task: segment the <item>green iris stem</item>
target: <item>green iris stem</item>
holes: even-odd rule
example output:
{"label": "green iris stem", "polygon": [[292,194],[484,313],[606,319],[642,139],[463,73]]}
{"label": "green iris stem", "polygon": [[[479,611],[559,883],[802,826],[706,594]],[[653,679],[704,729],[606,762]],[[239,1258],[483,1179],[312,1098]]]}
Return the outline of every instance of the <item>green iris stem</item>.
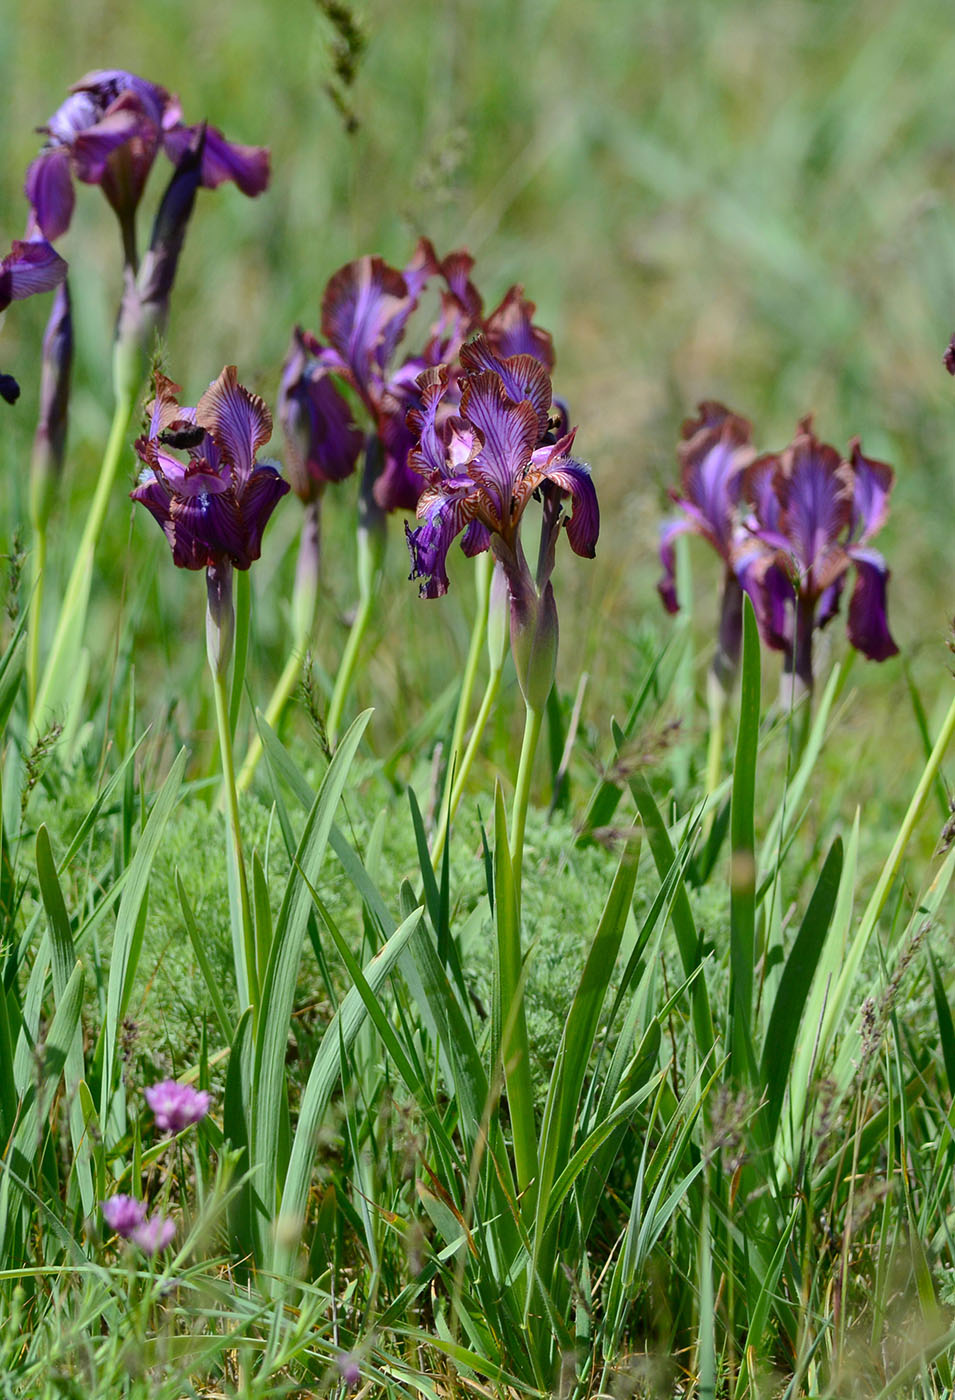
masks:
{"label": "green iris stem", "polygon": [[502,666],[491,671],[474,725],[467,746],[460,762],[456,767],[454,780],[449,802],[443,806],[440,822],[432,848],[432,864],[436,868],[441,858],[448,834],[449,826],[455,815],[489,718],[500,688]]}
{"label": "green iris stem", "polygon": [[512,808],[510,850],[513,869],[518,911],[520,912],[524,839],[526,818],[532,772],[544,711],[527,706],[522,746]]}
{"label": "green iris stem", "polygon": [[[462,756],[465,733],[481,656],[487,637],[491,579],[494,561],[489,551],[485,551],[476,559],[476,609],[446,769],[446,782],[451,784],[449,798],[447,786],[441,803],[439,825],[432,852],[432,859],[435,866],[440,859],[446,841],[448,825],[454,814],[460,795],[459,775],[464,769],[466,756]],[[479,741],[483,729],[483,723],[474,727]]]}
{"label": "green iris stem", "polygon": [[222,668],[211,667],[213,678],[218,732],[222,765],[226,816],[229,832],[229,848],[240,903],[241,947],[234,949],[240,1007],[258,1004],[258,980],[255,938],[241,838],[238,801],[229,718],[229,700],[226,687],[226,676]]}
{"label": "green iris stem", "polygon": [[375,592],[369,591],[362,596],[346,645],[338,671],[326,721],[327,742],[332,750],[336,747],[339,729],[363,641],[372,617],[375,600]]}
{"label": "green iris stem", "polygon": [[712,669],[707,676],[707,698],[709,714],[709,727],[705,781],[705,798],[707,805],[703,828],[704,839],[710,832],[715,816],[715,807],[711,802],[720,783],[724,736],[724,723],[727,700],[726,693],[721,682]]}
{"label": "green iris stem", "polygon": [[[288,658],[265,711],[265,720],[270,728],[275,729],[302,673],[304,662],[316,620],[318,588],[319,505],[313,501],[307,508],[303,525],[293,602],[293,643]],[[261,737],[256,733],[252,739],[238,777],[238,791],[243,792],[248,789],[263,751]]]}
{"label": "green iris stem", "polygon": [[[525,823],[533,763],[544,712],[528,706],[512,812],[509,852],[511,872],[511,898],[505,901],[499,891],[497,912],[498,964],[502,1026],[501,1051],[512,1131],[516,1174],[521,1193],[528,1193],[538,1174],[538,1149],[528,1035],[523,990],[524,976],[521,931],[521,880]],[[533,1205],[533,1194],[527,1194],[523,1208],[529,1211]]]}
{"label": "green iris stem", "polygon": [[874,925],[888,897],[890,888],[899,868],[906,847],[924,808],[947,748],[955,735],[955,700],[953,700],[910,803],[894,843],[863,917],[862,926]]}
{"label": "green iris stem", "polygon": [[32,712],[31,731],[34,740],[39,735],[50,711],[62,706],[63,692],[72,677],[75,649],[84,634],[96,545],[103,525],[121,455],[126,444],[129,424],[138,393],[139,382],[137,377],[136,382],[117,394],[112,423],[93,499],[64,596],[52,645]]}
{"label": "green iris stem", "polygon": [[45,524],[34,523],[34,546],[32,558],[32,576],[33,580],[28,628],[27,671],[28,703],[31,714],[34,710],[37,689],[39,668],[39,653],[44,579],[47,551],[47,533]]}

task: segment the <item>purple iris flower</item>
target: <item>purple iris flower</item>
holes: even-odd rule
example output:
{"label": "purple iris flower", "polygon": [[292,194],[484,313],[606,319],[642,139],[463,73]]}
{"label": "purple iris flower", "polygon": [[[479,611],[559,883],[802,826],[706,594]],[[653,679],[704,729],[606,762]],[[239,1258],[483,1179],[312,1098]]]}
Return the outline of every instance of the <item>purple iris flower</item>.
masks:
{"label": "purple iris flower", "polygon": [[174,1135],[202,1119],[209,1110],[210,1098],[208,1092],[195,1090],[190,1085],[171,1080],[166,1080],[147,1087],[144,1092],[147,1103],[153,1113],[157,1128],[162,1132]]}
{"label": "purple iris flower", "polygon": [[[65,280],[68,265],[55,251],[49,243],[41,239],[29,241],[14,240],[10,253],[0,260],[0,317],[13,301],[22,300],[32,295],[52,290]],[[13,376],[0,373],[0,397],[10,404],[16,403],[20,392],[19,384]]]}
{"label": "purple iris flower", "polygon": [[135,1230],[143,1225],[146,1219],[146,1207],[143,1202],[124,1194],[117,1194],[101,1202],[101,1209],[107,1224],[112,1231],[125,1239],[131,1238]]}
{"label": "purple iris flower", "polygon": [[671,491],[671,497],[684,514],[661,528],[660,555],[664,572],[657,586],[667,612],[674,613],[678,610],[673,542],[678,535],[692,531],[708,541],[724,562],[724,581],[718,646],[712,669],[723,684],[729,681],[738,666],[742,626],[742,591],[734,569],[735,552],[741,540],[739,509],[746,469],[754,458],[750,423],[718,402],[706,401],[698,406],[698,418],[685,420],[677,452],[681,468],[682,492]]}
{"label": "purple iris flower", "polygon": [[[176,566],[195,570],[233,565],[244,571],[259,557],[263,530],[279,499],[290,489],[273,465],[256,461],[256,452],[271,438],[272,418],[263,400],[238,384],[235,366],[227,366],[194,408],[180,406],[176,398],[180,388],[162,375],[156,374],[156,398],[150,406],[150,430],[134,444],[146,470],[130,497],[148,508],[167,536]],[[184,451],[186,460],[172,454]]]}
{"label": "purple iris flower", "polygon": [[[161,146],[175,165],[195,142],[201,127],[184,125],[178,100],[157,84],[122,70],[100,70],[85,75],[41,130],[47,134],[47,143],[28,168],[25,187],[35,225],[48,240],[60,237],[69,228],[75,201],[73,178],[100,185],[125,230],[129,229],[153,163]],[[208,189],[230,179],[247,195],[256,195],[266,187],[269,177],[269,158],[266,149],[231,144],[214,128],[206,127],[201,182]]]}
{"label": "purple iris flower", "polygon": [[[445,560],[452,541],[463,532],[462,549],[470,556],[491,547],[506,575],[510,597],[512,650],[526,701],[534,709],[543,703],[552,683],[557,641],[556,609],[550,580],[557,536],[563,522],[572,548],[581,556],[593,558],[599,531],[599,507],[588,467],[570,455],[576,430],[555,439],[550,427],[551,383],[544,366],[527,352],[497,359],[486,336],[480,336],[461,350],[460,402],[456,412],[444,409],[452,372],[444,365],[425,371],[419,379],[423,407],[408,414],[417,442],[409,461],[427,480],[416,511],[421,523],[413,530],[406,527],[414,577],[422,577],[421,596],[431,598],[442,596],[449,586]],[[537,493],[544,508],[536,577],[531,576],[520,538],[521,521],[528,502]],[[569,496],[573,505],[569,517],[563,516],[562,501]]]}
{"label": "purple iris flower", "polygon": [[786,652],[786,670],[811,692],[813,682],[812,633],[827,624],[837,612],[848,571],[854,568],[857,579],[848,606],[848,634],[851,644],[869,658],[882,661],[898,652],[888,627],[886,595],[889,572],[884,559],[868,542],[885,521],[894,475],[890,466],[864,456],[858,438],[852,440],[848,459],[813,434],[811,417],[800,422],[794,440],[783,453],[759,459],[748,471],[744,491],[753,511],[746,523],[750,538],[736,552],[736,569],[741,585],[752,597],[762,634],[769,645]]}

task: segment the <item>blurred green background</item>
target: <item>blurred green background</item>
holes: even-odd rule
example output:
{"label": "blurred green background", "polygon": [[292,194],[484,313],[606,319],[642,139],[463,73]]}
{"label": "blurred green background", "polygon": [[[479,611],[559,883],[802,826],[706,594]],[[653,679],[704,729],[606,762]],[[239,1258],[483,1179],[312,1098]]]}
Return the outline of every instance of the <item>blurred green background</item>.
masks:
{"label": "blurred green background", "polygon": [[[34,132],[87,69],[117,66],[137,71],[179,93],[187,121],[208,118],[234,140],[271,145],[274,180],[263,198],[247,202],[231,187],[201,195],[183,257],[168,332],[168,368],[191,403],[226,361],[272,402],[292,324],[316,328],[324,281],[343,261],[372,250],[401,266],[422,232],[443,252],[465,244],[479,259],[475,276],[490,307],[511,281],[522,281],[557,344],[556,390],[570,401],[581,453],[593,466],[604,518],[596,563],[562,556],[556,581],[563,634],[559,681],[572,692],[581,665],[593,672],[585,719],[604,735],[639,667],[633,638],[647,619],[661,638],[672,628],[655,599],[656,539],[681,421],[701,397],[718,397],[753,419],[761,448],[783,447],[799,417],[814,411],[819,434],[843,448],[853,434],[898,471],[892,515],[878,542],[891,563],[890,622],[933,716],[950,697],[945,638],[955,604],[955,387],[940,362],[955,321],[955,142],[952,113],[955,13],[939,0],[834,4],[816,0],[722,3],[700,0],[463,0],[371,1],[353,10],[368,41],[350,86],[335,77],[336,26],[313,0],[226,3],[4,2],[0,50],[6,145],[0,174],[5,242],[23,230],[22,175],[39,141]],[[119,291],[119,243],[112,215],[98,191],[80,187],[75,222],[59,249],[72,263],[79,353],[69,471],[58,520],[64,574],[109,423],[109,339]],[[158,530],[119,501],[99,561],[94,622],[110,637],[122,580],[128,619],[138,636],[153,635],[170,676],[158,689],[185,696],[200,685],[202,582],[172,571]],[[378,652],[359,696],[393,709],[399,731],[452,676],[467,645],[470,590],[464,558],[452,559],[452,594],[441,604],[418,603],[395,527]],[[840,761],[855,772],[858,798],[904,799],[918,748],[900,661],[854,666],[861,702],[847,714]],[[4,413],[3,548],[26,513],[27,470],[38,379],[33,370],[47,306],[39,297],[8,314],[0,359],[24,384],[20,404]],[[260,656],[278,658],[299,512],[293,498],[276,514],[255,579]],[[328,618],[315,649],[331,668],[345,637],[340,617],[354,600],[351,525],[355,483],[346,484],[328,510]],[[718,561],[693,541],[700,682],[716,608]],[[144,202],[142,236],[166,175],[161,156]],[[886,717],[893,716],[892,762],[865,763],[882,749]],[[828,631],[834,655],[847,651],[842,621]]]}

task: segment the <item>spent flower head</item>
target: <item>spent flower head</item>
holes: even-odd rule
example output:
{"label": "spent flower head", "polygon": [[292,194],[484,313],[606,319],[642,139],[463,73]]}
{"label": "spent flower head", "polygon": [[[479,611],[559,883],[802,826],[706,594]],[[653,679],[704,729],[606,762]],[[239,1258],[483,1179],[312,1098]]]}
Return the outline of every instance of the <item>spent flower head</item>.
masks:
{"label": "spent flower head", "polygon": [[189,1085],[172,1080],[165,1080],[145,1088],[144,1093],[148,1106],[152,1110],[157,1128],[164,1133],[174,1135],[202,1119],[209,1110],[210,1098],[206,1091],[197,1091]]}

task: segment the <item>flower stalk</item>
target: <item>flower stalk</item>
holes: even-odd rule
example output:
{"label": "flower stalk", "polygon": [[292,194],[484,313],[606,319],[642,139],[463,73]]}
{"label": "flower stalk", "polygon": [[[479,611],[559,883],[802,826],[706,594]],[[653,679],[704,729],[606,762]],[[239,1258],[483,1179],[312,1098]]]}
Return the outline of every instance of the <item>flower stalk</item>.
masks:
{"label": "flower stalk", "polygon": [[[265,709],[265,720],[270,728],[275,729],[301,676],[316,618],[318,590],[320,537],[320,498],[305,506],[292,606],[293,624],[293,643],[284,668]],[[237,780],[238,792],[245,792],[249,787],[262,754],[262,739],[256,734],[252,739]]]}
{"label": "flower stalk", "polygon": [[226,564],[207,568],[207,654],[213,682],[228,835],[229,876],[233,951],[240,1008],[258,1004],[258,980],[254,929],[240,830],[238,799],[229,716],[227,680],[233,645],[235,621],[232,591],[232,564]]}
{"label": "flower stalk", "polygon": [[367,442],[361,490],[359,496],[357,541],[359,604],[339,666],[326,719],[326,730],[329,747],[334,750],[364,639],[373,615],[375,604],[380,593],[386,545],[387,515],[375,499],[374,488],[381,467],[381,444],[376,435],[370,434]]}

